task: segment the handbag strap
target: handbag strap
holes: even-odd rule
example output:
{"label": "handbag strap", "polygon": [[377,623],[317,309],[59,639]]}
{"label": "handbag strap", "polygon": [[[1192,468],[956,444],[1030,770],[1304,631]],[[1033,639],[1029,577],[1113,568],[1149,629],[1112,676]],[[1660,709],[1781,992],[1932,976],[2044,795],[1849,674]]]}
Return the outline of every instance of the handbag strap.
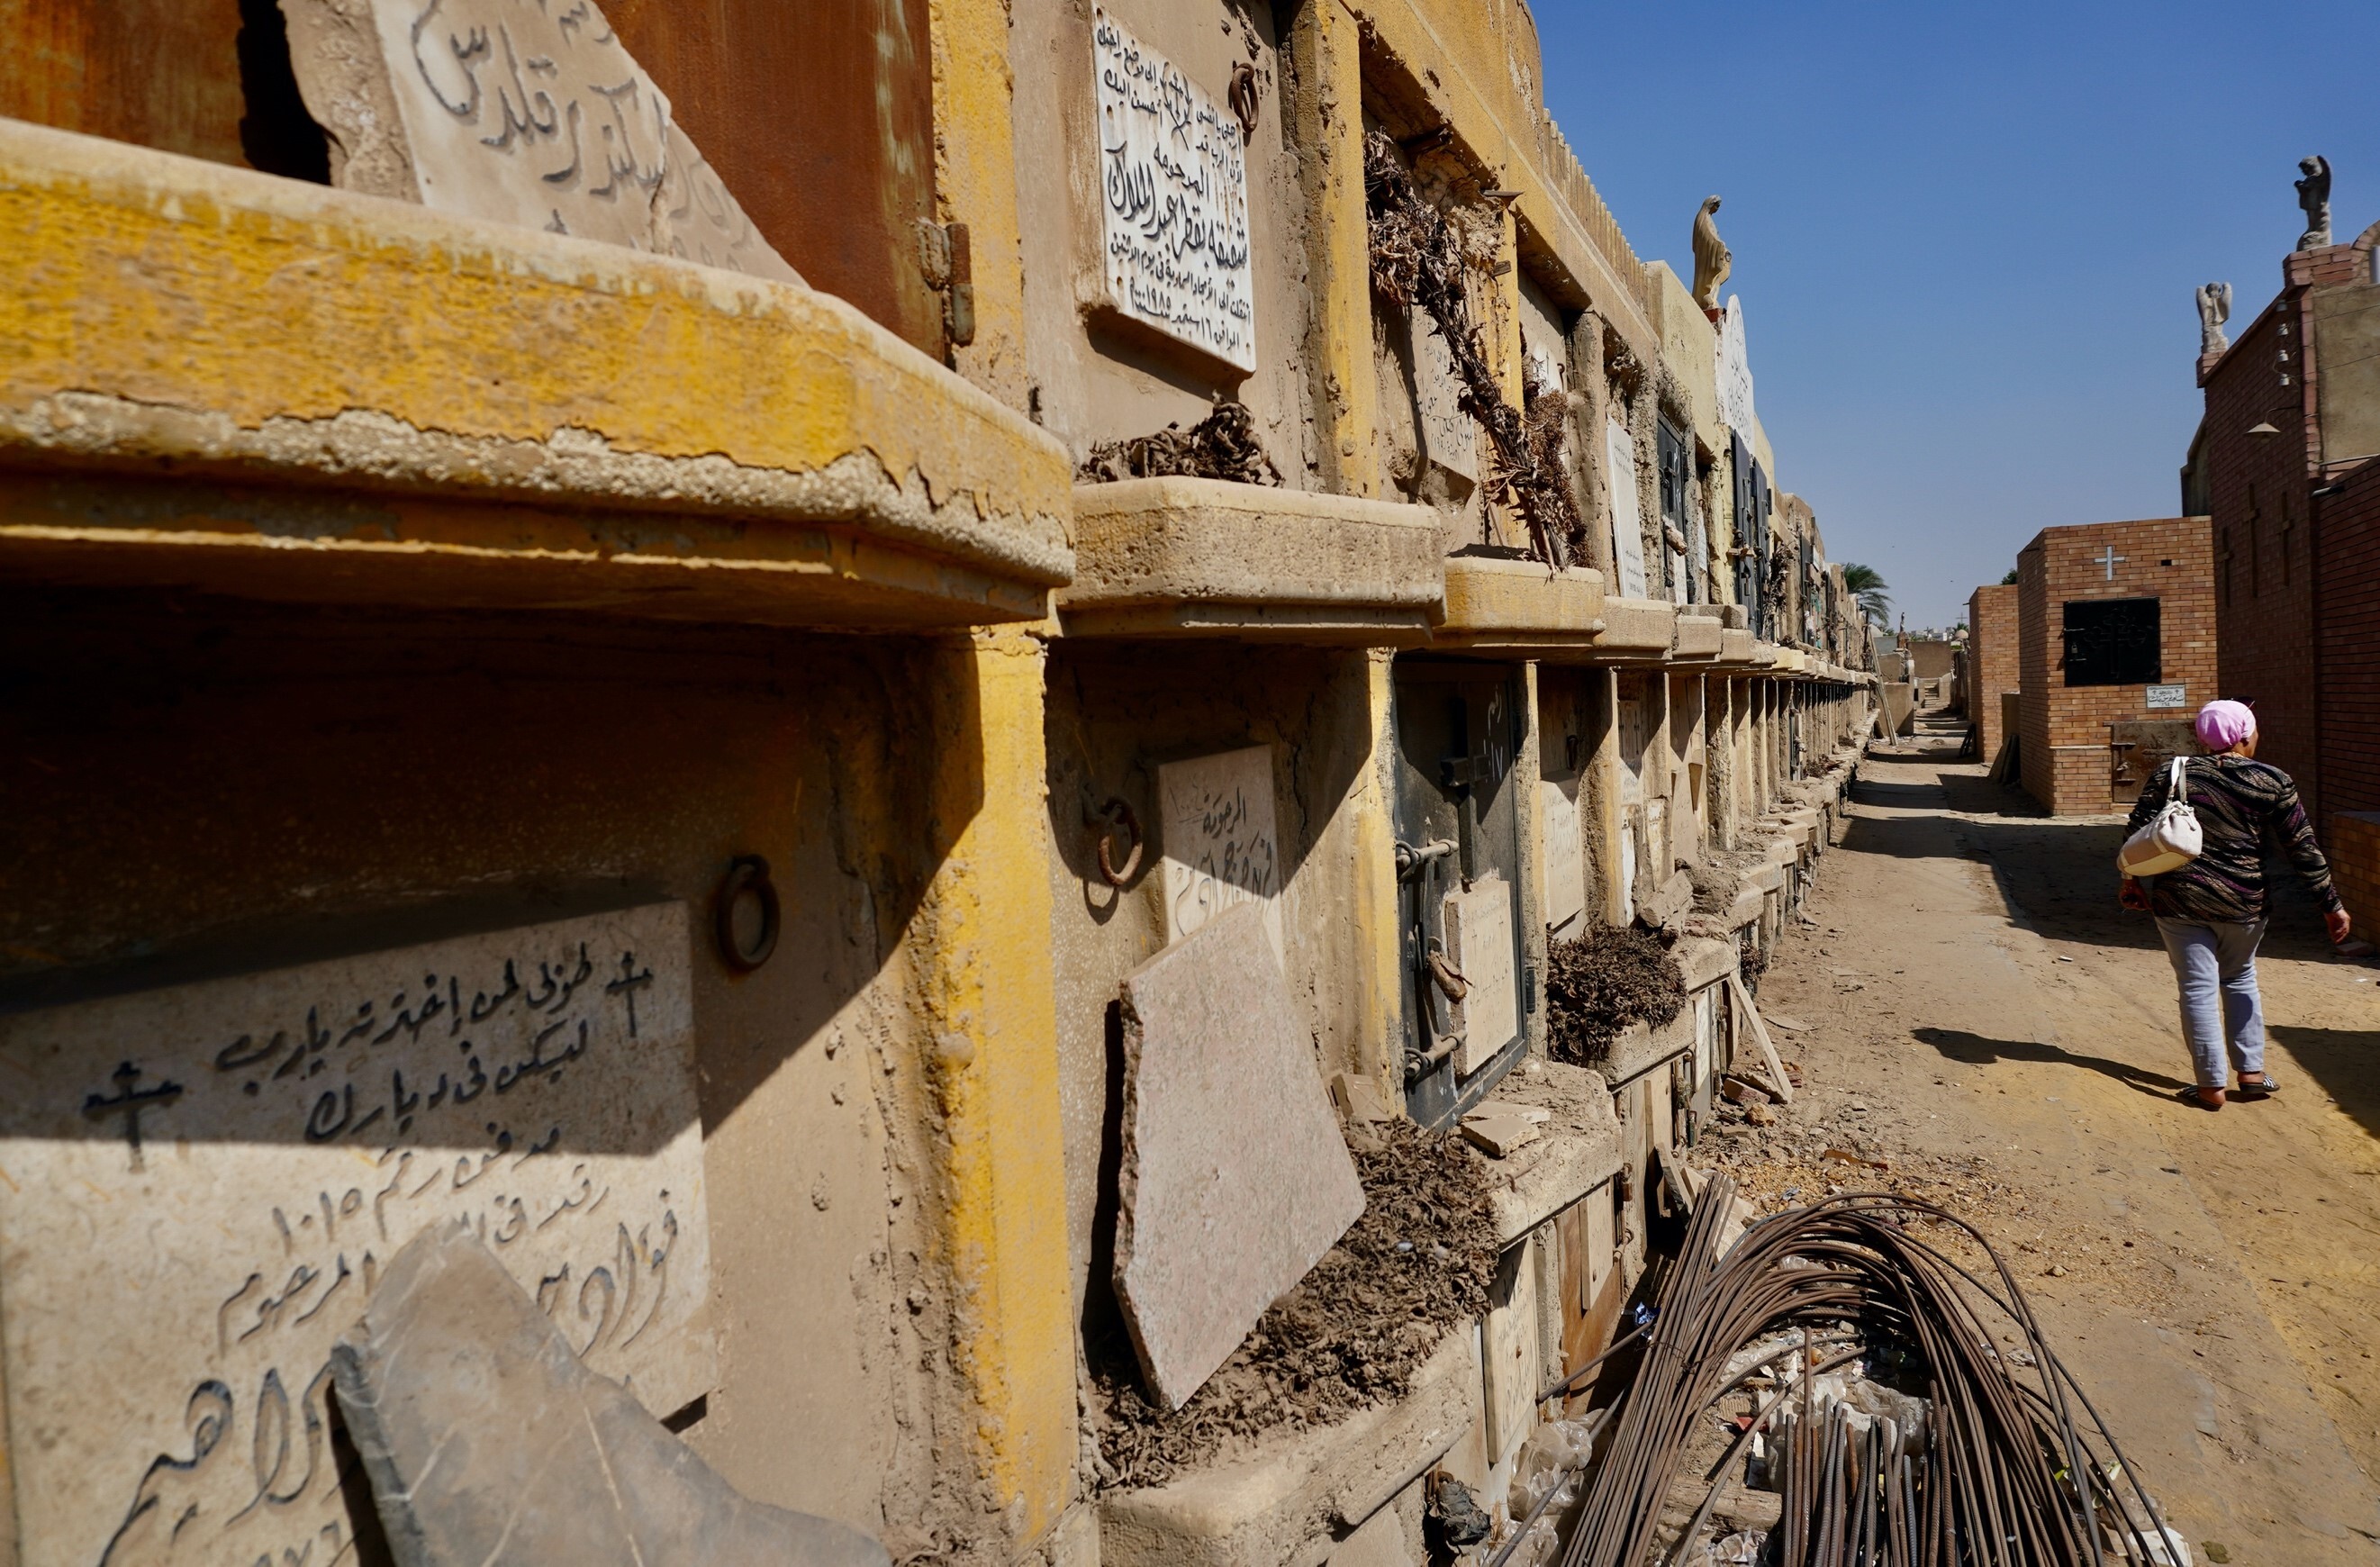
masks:
{"label": "handbag strap", "polygon": [[2187,779],[2186,758],[2178,755],[2171,759],[2171,771],[2168,786],[2168,804],[2187,804],[2186,783]]}

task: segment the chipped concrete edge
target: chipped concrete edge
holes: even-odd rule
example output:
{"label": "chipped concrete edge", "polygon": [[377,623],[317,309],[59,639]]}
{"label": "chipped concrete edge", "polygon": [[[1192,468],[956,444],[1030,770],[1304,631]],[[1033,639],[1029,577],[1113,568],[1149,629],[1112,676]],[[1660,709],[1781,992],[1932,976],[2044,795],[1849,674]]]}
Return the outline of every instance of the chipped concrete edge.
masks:
{"label": "chipped concrete edge", "polygon": [[1436,609],[1444,595],[1438,518],[1430,508],[1364,498],[1199,479],[1168,477],[1079,485],[1075,490],[1075,581],[1059,595],[1060,607],[1075,610],[1155,603],[1229,602]]}
{"label": "chipped concrete edge", "polygon": [[[1053,587],[1071,578],[1071,460],[1050,435],[832,296],[613,246],[480,220],[0,117],[0,197],[17,241],[0,273],[18,282],[10,352],[0,356],[0,456],[18,464],[225,467],[255,477],[638,509],[674,509],[846,527],[892,543]],[[279,410],[242,323],[279,350],[326,327],[355,337],[386,325],[380,316],[318,323],[273,315],[254,289],[293,269],[329,264],[358,269],[407,294],[431,293],[461,278],[496,300],[508,282],[667,322],[682,382],[702,368],[682,361],[688,343],[720,341],[719,373],[814,358],[839,372],[832,383],[795,381],[764,419],[668,421],[648,394],[627,421],[651,431],[603,433],[575,422],[583,399],[562,364],[544,412],[487,429],[481,410],[448,398],[295,398]],[[93,358],[81,345],[103,322],[119,322],[117,347]],[[216,294],[185,287],[181,271],[195,265]],[[438,340],[405,338],[436,368]],[[336,338],[313,346],[320,356],[349,352]],[[516,331],[518,305],[489,329]],[[91,309],[62,315],[61,298]]]}
{"label": "chipped concrete edge", "polygon": [[896,480],[870,452],[851,452],[817,469],[801,471],[741,464],[721,455],[684,457],[619,450],[595,431],[565,426],[540,441],[463,435],[419,427],[376,410],[350,409],[327,419],[272,418],[251,429],[225,413],[85,392],[63,392],[0,411],[0,454],[111,467],[198,467],[251,478],[309,480],[337,486],[594,505],[607,510],[680,512],[850,527],[914,551],[938,554],[1053,588],[1070,580],[1075,566],[1063,516],[1038,511],[1014,515],[1007,528],[973,489],[947,488],[938,499],[917,471]]}

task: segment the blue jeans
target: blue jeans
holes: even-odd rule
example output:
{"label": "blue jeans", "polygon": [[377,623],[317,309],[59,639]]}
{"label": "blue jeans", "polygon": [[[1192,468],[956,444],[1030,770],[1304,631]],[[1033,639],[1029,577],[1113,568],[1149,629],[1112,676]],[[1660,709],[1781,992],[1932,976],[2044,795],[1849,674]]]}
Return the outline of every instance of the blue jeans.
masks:
{"label": "blue jeans", "polygon": [[2227,1086],[2227,1034],[2230,1062],[2242,1074],[2262,1074],[2266,1042],[2253,958],[2266,922],[2201,921],[2161,917],[2155,921],[2179,980],[2181,1023],[2194,1060],[2198,1087],[2212,1088]]}

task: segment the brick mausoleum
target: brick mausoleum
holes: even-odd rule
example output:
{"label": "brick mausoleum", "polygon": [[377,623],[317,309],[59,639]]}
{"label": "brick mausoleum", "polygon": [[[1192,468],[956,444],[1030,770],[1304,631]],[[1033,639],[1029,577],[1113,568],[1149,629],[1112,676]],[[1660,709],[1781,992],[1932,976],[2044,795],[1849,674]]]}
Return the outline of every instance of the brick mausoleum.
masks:
{"label": "brick mausoleum", "polygon": [[2129,808],[2147,773],[2178,750],[2195,751],[2187,728],[2198,707],[2216,695],[2216,638],[2210,523],[2203,516],[2045,528],[2019,555],[2017,635],[2021,708],[2018,742],[2024,789],[2056,815],[2092,814]]}

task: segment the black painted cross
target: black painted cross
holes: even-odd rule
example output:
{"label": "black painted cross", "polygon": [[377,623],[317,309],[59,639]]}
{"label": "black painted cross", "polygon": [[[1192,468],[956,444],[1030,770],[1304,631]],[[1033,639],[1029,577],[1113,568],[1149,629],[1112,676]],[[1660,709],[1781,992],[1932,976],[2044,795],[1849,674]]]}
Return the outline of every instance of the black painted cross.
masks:
{"label": "black painted cross", "polygon": [[167,1079],[152,1088],[136,1089],[134,1086],[143,1075],[139,1067],[128,1061],[121,1063],[111,1075],[120,1091],[112,1098],[94,1093],[88,1096],[82,1110],[86,1118],[98,1123],[119,1113],[125,1118],[125,1129],[130,1151],[132,1171],[139,1172],[145,1168],[141,1149],[140,1117],[144,1109],[162,1109],[178,1099],[184,1091],[181,1086]]}

